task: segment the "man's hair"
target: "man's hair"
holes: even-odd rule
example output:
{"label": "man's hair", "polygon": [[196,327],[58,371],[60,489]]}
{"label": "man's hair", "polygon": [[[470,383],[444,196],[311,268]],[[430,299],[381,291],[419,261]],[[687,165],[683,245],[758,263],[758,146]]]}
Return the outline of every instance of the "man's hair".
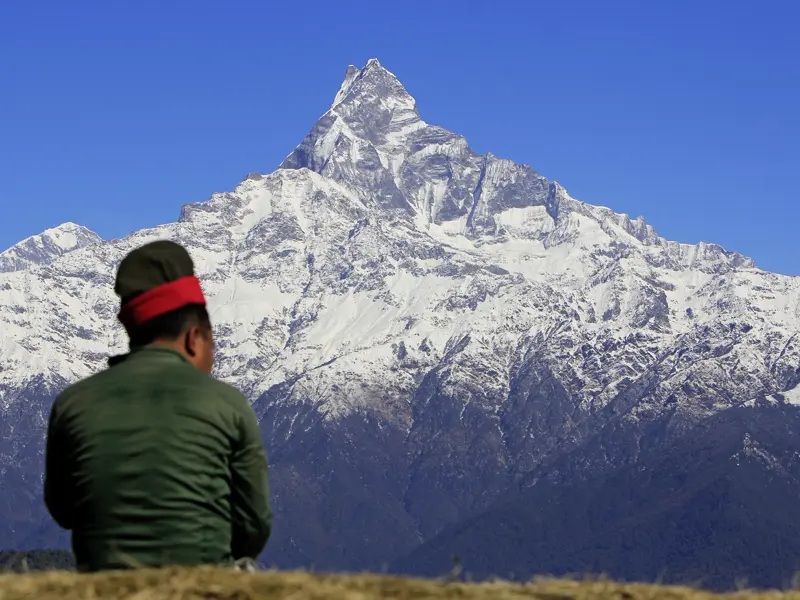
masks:
{"label": "man's hair", "polygon": [[139,347],[148,345],[158,340],[175,341],[184,331],[193,326],[199,326],[204,333],[211,333],[211,325],[209,315],[205,306],[198,304],[191,304],[163,314],[140,325],[129,333],[131,347]]}

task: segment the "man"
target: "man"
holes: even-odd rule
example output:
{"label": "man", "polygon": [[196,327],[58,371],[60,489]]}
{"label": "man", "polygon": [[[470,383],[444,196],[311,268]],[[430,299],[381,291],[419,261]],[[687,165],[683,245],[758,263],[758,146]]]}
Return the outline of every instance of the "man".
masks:
{"label": "man", "polygon": [[58,525],[72,531],[72,545],[79,571],[175,565],[226,564],[246,558],[254,559],[264,548],[270,533],[272,516],[268,498],[267,465],[256,416],[247,400],[237,390],[211,377],[213,358],[212,332],[203,294],[188,251],[173,242],[159,241],[135,249],[119,265],[115,288],[122,301],[119,317],[130,338],[130,353],[110,359],[107,369],[66,389],[53,403],[48,428],[44,490],[45,504]]}

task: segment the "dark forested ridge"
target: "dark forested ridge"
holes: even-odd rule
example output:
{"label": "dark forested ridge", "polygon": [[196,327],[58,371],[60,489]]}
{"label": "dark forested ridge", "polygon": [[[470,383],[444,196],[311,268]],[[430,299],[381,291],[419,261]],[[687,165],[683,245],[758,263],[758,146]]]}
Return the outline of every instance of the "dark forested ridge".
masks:
{"label": "dark forested ridge", "polygon": [[[619,580],[689,584],[720,591],[730,590],[743,581],[756,588],[787,588],[800,568],[800,408],[788,405],[763,405],[725,410],[704,420],[697,426],[667,442],[663,433],[651,432],[652,447],[640,449],[639,458],[608,471],[599,470],[593,457],[605,455],[627,438],[624,426],[615,425],[539,474],[537,483],[523,490],[506,494],[502,500],[447,528],[420,546],[401,552],[402,533],[382,541],[401,557],[388,565],[389,572],[436,577],[452,571],[455,557],[472,579],[494,577],[525,579],[538,574],[604,574]],[[0,552],[0,570],[31,569],[73,568],[69,551],[33,551]],[[315,511],[307,499],[299,495],[279,504],[285,518],[276,520],[285,537],[296,531],[296,520]],[[24,547],[31,548],[49,539],[64,547],[66,536],[48,519]],[[288,568],[277,560],[281,537],[275,536],[262,558],[263,564]],[[392,517],[391,507],[371,506],[372,513],[366,519],[375,524]],[[356,552],[360,547],[358,532],[353,532],[343,546]],[[295,556],[293,562],[311,564],[309,557]],[[379,540],[364,539],[361,544],[379,544]],[[322,570],[349,570],[325,566]],[[370,506],[367,498],[358,505]]]}
{"label": "dark forested ridge", "polygon": [[53,570],[73,570],[75,565],[72,553],[65,550],[30,550],[26,551],[8,550],[0,550],[0,572],[19,572]]}
{"label": "dark forested ridge", "polygon": [[[536,574],[605,574],[617,579],[669,583],[687,583],[717,590],[729,590],[744,581],[751,586],[785,588],[800,569],[800,413],[794,406],[762,408],[739,408],[721,412],[685,434],[670,449],[655,448],[634,465],[625,466],[612,473],[566,484],[545,480],[526,491],[448,529],[393,565],[393,571],[437,576],[451,569],[456,556],[466,572],[476,578],[494,576],[524,579]],[[579,452],[570,459],[576,464],[583,458]]]}

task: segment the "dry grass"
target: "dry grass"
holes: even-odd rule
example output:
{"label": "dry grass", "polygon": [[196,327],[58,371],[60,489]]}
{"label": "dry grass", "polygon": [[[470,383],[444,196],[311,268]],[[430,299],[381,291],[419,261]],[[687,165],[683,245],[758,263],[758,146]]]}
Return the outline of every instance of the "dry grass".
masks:
{"label": "dry grass", "polygon": [[366,600],[378,598],[406,599],[451,598],[485,600],[537,599],[542,600],[714,600],[719,598],[757,600],[800,600],[800,592],[741,592],[723,597],[689,588],[618,584],[610,581],[541,580],[525,585],[502,582],[473,584],[379,576],[315,575],[297,572],[242,573],[217,569],[196,569],[145,570],[88,575],[58,572],[17,575],[0,575],[0,600],[271,600]]}

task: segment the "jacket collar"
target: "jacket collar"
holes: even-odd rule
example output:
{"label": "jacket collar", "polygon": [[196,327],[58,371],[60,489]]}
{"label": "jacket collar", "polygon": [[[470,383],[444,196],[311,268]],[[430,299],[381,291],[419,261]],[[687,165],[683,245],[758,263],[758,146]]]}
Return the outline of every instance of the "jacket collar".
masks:
{"label": "jacket collar", "polygon": [[188,360],[179,352],[172,349],[153,345],[132,348],[127,354],[118,355],[109,357],[107,366],[112,367],[121,363],[146,358],[152,358],[156,360],[169,360],[173,361],[176,359],[181,362],[188,363]]}

